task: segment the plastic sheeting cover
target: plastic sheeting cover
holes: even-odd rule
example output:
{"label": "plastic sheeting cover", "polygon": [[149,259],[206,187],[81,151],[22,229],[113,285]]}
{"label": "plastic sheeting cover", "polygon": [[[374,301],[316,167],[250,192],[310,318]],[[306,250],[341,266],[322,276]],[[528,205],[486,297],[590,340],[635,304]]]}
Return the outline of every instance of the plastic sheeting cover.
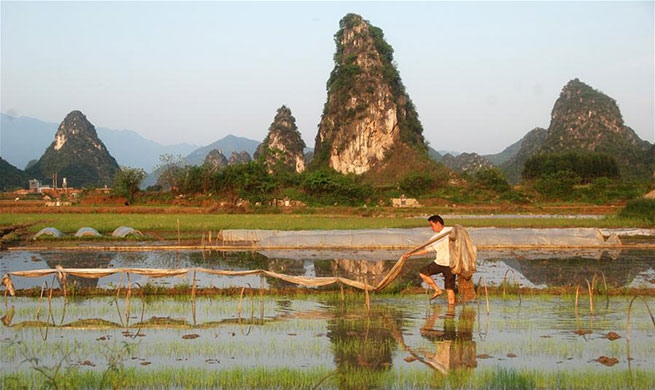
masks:
{"label": "plastic sheeting cover", "polygon": [[62,237],[63,235],[64,234],[57,229],[53,227],[47,227],[42,229],[38,232],[31,238],[36,239],[43,235],[55,237]]}
{"label": "plastic sheeting cover", "polygon": [[129,235],[133,235],[141,237],[143,237],[143,233],[138,230],[131,228],[133,227],[122,226],[117,227],[112,233],[113,238],[114,237],[119,237],[123,238]]}
{"label": "plastic sheeting cover", "polygon": [[102,235],[98,232],[98,231],[93,228],[89,227],[82,227],[75,233],[75,237],[93,236],[98,237]]}
{"label": "plastic sheeting cover", "polygon": [[[314,231],[241,230],[226,230],[221,232],[222,238],[226,241],[237,242],[241,241],[250,242],[262,247],[341,247],[346,248],[369,247],[413,247],[426,241],[434,234],[430,229],[426,228],[400,229],[348,230]],[[598,228],[556,228],[542,229],[520,228],[466,228],[475,246],[595,246],[620,245],[620,241],[615,234],[606,240]]]}

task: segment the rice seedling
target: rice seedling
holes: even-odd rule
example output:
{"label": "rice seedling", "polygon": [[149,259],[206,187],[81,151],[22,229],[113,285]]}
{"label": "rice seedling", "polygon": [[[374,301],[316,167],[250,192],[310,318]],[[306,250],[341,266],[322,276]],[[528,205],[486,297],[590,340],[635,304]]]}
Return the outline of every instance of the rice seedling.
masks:
{"label": "rice seedling", "polygon": [[[517,369],[489,368],[454,371],[446,375],[436,374],[428,370],[411,367],[382,370],[350,369],[336,371],[327,367],[318,367],[309,369],[265,368],[234,368],[223,370],[196,368],[167,367],[157,370],[131,368],[125,370],[123,388],[130,389],[206,388],[293,389],[333,389],[346,388],[351,389],[376,387],[388,389],[431,389],[437,387],[447,389],[542,389],[546,388],[561,389],[575,388],[582,389],[651,388],[655,385],[655,376],[652,371],[644,369],[597,372],[593,370],[562,370],[552,374],[539,369]],[[2,376],[0,385],[6,389],[37,388],[44,384],[43,378],[33,373],[20,373]],[[102,373],[88,370],[77,370],[69,374],[69,381],[83,389],[99,388],[102,381]]]}

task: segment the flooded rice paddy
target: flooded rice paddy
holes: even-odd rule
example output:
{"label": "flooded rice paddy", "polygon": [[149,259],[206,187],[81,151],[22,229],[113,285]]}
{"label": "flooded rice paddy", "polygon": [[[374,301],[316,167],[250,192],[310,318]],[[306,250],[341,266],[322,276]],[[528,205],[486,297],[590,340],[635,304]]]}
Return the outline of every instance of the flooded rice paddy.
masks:
{"label": "flooded rice paddy", "polygon": [[[348,292],[343,300],[338,288],[309,295],[261,295],[251,289],[242,296],[142,296],[135,290],[128,303],[124,289],[118,297],[51,298],[8,297],[1,307],[0,344],[0,388],[80,387],[95,388],[296,388],[308,389],[509,388],[655,388],[655,326],[644,301],[655,309],[653,297],[634,299],[628,332],[627,312],[633,296],[595,294],[593,314],[586,294],[581,297],[576,311],[574,295],[489,296],[489,314],[484,300],[449,308],[442,299],[429,303],[426,294],[372,294],[368,312],[362,292]],[[319,276],[338,275],[356,279],[384,274],[401,253],[377,251],[292,251],[286,252],[179,253],[163,252],[142,253],[2,252],[1,272],[56,267],[146,267],[159,268],[200,267],[238,270],[260,268],[296,275]],[[595,252],[482,252],[479,258],[479,273],[492,285],[509,279],[527,287],[574,286],[594,276],[613,287],[654,287],[655,253],[651,251]],[[259,277],[208,277],[197,281],[198,287],[261,286]],[[399,283],[419,286],[415,271],[430,259],[413,259]],[[172,286],[191,283],[187,278],[140,279],[134,274],[131,282]],[[72,281],[83,286],[116,287],[120,280],[109,277],[97,280],[76,278]],[[46,279],[15,278],[16,288],[39,288]],[[285,282],[264,279],[265,287],[287,287]]]}
{"label": "flooded rice paddy", "polygon": [[[179,251],[127,252],[56,251],[34,252],[24,251],[0,252],[0,274],[16,271],[54,268],[58,265],[68,268],[187,268],[198,267],[227,270],[242,270],[263,269],[279,273],[300,276],[340,276],[359,281],[367,279],[374,284],[388,272],[401,255],[403,251],[358,250],[264,250],[256,252],[248,251],[225,252]],[[609,287],[655,288],[655,249],[581,249],[556,251],[514,250],[482,250],[478,252],[478,266],[474,281],[482,277],[490,285],[498,285],[506,281],[516,282],[522,287],[538,288],[583,285],[595,275]],[[233,277],[198,274],[196,280],[197,287],[260,287],[260,279],[258,275]],[[419,286],[421,282],[416,273],[431,259],[411,258],[397,283],[408,286]],[[152,279],[146,276],[132,275],[132,282],[142,286],[148,283],[160,286],[171,287],[182,284],[190,285],[190,277]],[[100,287],[113,288],[120,284],[121,274],[116,274],[98,279],[71,278],[79,287]],[[15,277],[13,282],[17,289],[40,287],[44,281],[50,282],[51,277],[35,278],[25,278]],[[273,279],[264,279],[264,288],[291,286],[286,282]]]}

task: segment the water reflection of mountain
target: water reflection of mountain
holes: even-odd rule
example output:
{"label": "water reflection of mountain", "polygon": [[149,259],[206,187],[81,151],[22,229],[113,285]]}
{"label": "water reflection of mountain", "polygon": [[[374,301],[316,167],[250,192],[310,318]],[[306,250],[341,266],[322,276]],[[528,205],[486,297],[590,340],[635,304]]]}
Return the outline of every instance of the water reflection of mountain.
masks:
{"label": "water reflection of mountain", "polygon": [[362,314],[362,307],[358,305],[340,305],[333,308],[334,317],[328,321],[328,329],[327,336],[331,341],[334,354],[334,361],[337,367],[337,376],[340,389],[366,389],[379,388],[381,384],[373,382],[374,378],[381,378],[380,372],[390,370],[392,366],[392,354],[397,347],[393,333],[393,329],[402,329],[404,315],[401,311],[381,306],[373,306],[369,315]]}
{"label": "water reflection of mountain", "polygon": [[[69,253],[45,252],[39,255],[50,268],[54,269],[59,265],[64,268],[109,268],[112,261],[115,257],[117,253],[109,252],[87,252]],[[97,287],[98,283],[98,279],[84,278],[68,275],[68,283],[74,283],[80,287]]]}
{"label": "water reflection of mountain", "polygon": [[501,261],[535,285],[555,286],[586,285],[585,279],[591,281],[596,274],[599,283],[603,283],[603,273],[608,287],[623,287],[629,285],[638,274],[655,267],[655,259],[644,255],[639,251],[622,251],[619,257],[615,260],[604,256],[599,259],[594,258],[574,257],[563,258],[555,257],[527,260],[515,259],[505,259]]}

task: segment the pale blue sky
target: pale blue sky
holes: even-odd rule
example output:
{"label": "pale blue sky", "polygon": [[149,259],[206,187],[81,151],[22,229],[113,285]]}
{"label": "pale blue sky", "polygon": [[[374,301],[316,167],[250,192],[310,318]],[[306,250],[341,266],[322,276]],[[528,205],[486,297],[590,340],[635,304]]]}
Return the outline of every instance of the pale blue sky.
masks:
{"label": "pale blue sky", "polygon": [[263,139],[279,105],[289,105],[306,143],[312,148],[326,95],[325,83],[333,66],[334,41],[339,19],[349,12],[358,13],[380,28],[395,51],[395,59],[408,92],[417,107],[428,140],[435,149],[497,153],[536,126],[548,127],[552,106],[565,82],[576,77],[616,99],[626,122],[644,139],[654,142],[654,67],[655,47],[654,2],[578,2],[293,3],[155,2],[1,2],[0,111],[59,123],[73,108],[83,111],[96,126],[132,130],[158,142],[208,144],[230,133],[259,140]]}

